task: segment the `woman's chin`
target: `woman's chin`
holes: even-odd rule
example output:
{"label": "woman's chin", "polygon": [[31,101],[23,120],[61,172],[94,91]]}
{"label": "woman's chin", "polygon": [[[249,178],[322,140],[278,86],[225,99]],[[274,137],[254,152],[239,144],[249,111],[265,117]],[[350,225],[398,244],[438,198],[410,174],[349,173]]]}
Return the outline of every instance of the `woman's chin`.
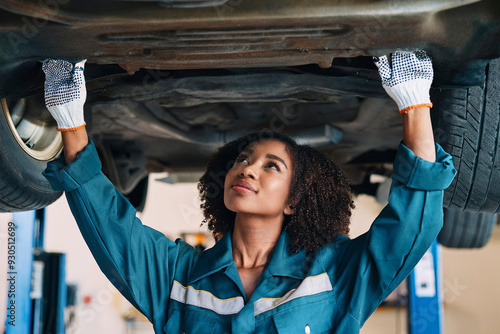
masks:
{"label": "woman's chin", "polygon": [[248,199],[240,197],[233,196],[229,196],[225,198],[224,199],[224,204],[228,210],[229,210],[236,213],[240,212],[245,213],[243,212],[248,212],[250,208],[249,206]]}

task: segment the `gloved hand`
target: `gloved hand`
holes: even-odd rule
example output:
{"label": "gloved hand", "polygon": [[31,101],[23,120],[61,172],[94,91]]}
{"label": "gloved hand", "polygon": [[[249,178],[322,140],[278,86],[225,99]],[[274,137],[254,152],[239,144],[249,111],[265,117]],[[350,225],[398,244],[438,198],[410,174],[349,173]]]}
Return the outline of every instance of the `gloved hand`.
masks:
{"label": "gloved hand", "polygon": [[431,59],[424,50],[414,52],[395,52],[391,54],[392,66],[390,65],[387,57],[373,58],[382,80],[382,84],[387,93],[397,104],[401,114],[413,109],[420,107],[432,107],[429,94],[430,88],[433,78],[433,71]]}
{"label": "gloved hand", "polygon": [[85,80],[83,72],[86,59],[74,65],[64,60],[58,60],[48,59],[43,62],[42,68],[46,76],[45,83],[45,103],[47,108],[58,124],[57,131],[73,131],[85,127],[83,104],[85,103],[87,92],[86,94]]}

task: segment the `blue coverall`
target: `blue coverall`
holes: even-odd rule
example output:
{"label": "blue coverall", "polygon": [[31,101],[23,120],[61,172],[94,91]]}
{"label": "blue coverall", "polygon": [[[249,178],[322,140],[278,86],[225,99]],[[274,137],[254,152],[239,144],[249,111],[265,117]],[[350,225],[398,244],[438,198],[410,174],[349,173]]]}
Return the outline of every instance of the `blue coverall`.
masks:
{"label": "blue coverall", "polygon": [[44,173],[54,189],[66,191],[67,200],[85,240],[102,271],[123,295],[152,322],[156,333],[306,333],[306,325],[311,333],[358,333],[364,322],[377,307],[410,272],[434,240],[442,226],[443,216],[443,191],[451,182],[455,173],[451,157],[436,144],[437,162],[433,163],[421,160],[401,143],[394,164],[393,179],[389,201],[368,232],[354,239],[340,235],[315,252],[307,254],[303,251],[292,255],[288,250],[289,234],[283,231],[273,251],[271,260],[263,272],[250,299],[246,298],[238,272],[232,257],[231,233],[227,233],[215,246],[201,253],[180,239],[173,242],[157,231],[141,223],[134,208],[113,186],[101,171],[101,165],[93,143],[89,143],[74,162],[65,167],[63,158],[51,162]]}

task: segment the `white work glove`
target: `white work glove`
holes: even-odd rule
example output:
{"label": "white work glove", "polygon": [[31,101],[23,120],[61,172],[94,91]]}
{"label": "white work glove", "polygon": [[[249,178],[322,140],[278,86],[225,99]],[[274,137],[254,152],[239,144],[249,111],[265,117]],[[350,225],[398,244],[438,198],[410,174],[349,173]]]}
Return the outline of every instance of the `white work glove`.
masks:
{"label": "white work glove", "polygon": [[85,103],[87,92],[86,94],[85,80],[83,72],[86,59],[74,65],[64,60],[58,60],[48,59],[43,62],[42,68],[46,76],[45,83],[45,103],[47,108],[58,124],[57,131],[73,131],[85,127],[83,104]]}
{"label": "white work glove", "polygon": [[391,53],[391,65],[386,56],[373,59],[377,67],[382,80],[382,84],[387,93],[397,104],[401,114],[413,109],[420,107],[432,107],[429,94],[430,88],[433,78],[433,71],[431,58],[427,55],[425,51],[407,52],[398,52]]}

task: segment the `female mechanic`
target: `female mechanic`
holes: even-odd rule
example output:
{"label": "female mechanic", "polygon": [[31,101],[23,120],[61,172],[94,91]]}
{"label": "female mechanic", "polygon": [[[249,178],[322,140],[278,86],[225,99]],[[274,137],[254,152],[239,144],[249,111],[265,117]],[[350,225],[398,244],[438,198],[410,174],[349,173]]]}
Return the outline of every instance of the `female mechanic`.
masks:
{"label": "female mechanic", "polygon": [[55,190],[63,190],[82,234],[100,268],[117,289],[152,322],[155,333],[358,333],[367,318],[410,272],[434,240],[442,226],[442,208],[443,190],[450,184],[455,172],[451,157],[435,144],[431,127],[429,90],[433,78],[432,61],[423,51],[392,53],[391,63],[385,56],[375,60],[385,89],[398,105],[404,121],[404,137],[395,159],[389,203],[374,222],[368,232],[354,239],[348,237],[350,213],[353,206],[346,177],[332,161],[310,147],[298,145],[290,138],[276,133],[254,133],[227,144],[215,154],[198,186],[202,202],[201,206],[209,228],[218,238],[215,246],[201,253],[180,239],[174,242],[140,222],[132,205],[118,192],[103,174],[94,144],[88,139],[83,118],[83,106],[86,96],[83,62],[74,65],[60,60],[44,61],[46,105],[57,122],[63,137],[64,157],[50,163],[44,173]]}

